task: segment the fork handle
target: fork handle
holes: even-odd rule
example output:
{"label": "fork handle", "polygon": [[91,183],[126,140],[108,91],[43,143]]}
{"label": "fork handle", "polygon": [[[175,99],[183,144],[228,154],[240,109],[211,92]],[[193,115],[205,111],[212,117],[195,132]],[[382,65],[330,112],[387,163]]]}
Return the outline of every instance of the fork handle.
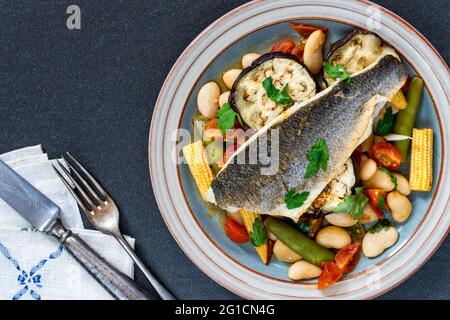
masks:
{"label": "fork handle", "polygon": [[116,232],[112,234],[118,241],[133,260],[148,280],[151,284],[155,290],[163,300],[176,300],[174,296],[164,287],[150,271],[140,259],[134,251],[120,232]]}
{"label": "fork handle", "polygon": [[58,221],[53,227],[50,233],[58,239],[60,243],[64,245],[65,248],[116,300],[156,300],[156,298],[143,291],[133,280],[115,268],[84,242],[80,237],[68,230]]}

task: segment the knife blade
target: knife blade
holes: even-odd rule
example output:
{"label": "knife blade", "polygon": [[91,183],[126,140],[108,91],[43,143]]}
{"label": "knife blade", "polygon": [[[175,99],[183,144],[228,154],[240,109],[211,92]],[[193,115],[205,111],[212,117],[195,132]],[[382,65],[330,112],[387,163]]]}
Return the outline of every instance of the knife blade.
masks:
{"label": "knife blade", "polygon": [[59,216],[60,208],[10,167],[0,159],[0,197],[11,207],[17,212],[33,226],[40,231],[48,233],[56,222]]}

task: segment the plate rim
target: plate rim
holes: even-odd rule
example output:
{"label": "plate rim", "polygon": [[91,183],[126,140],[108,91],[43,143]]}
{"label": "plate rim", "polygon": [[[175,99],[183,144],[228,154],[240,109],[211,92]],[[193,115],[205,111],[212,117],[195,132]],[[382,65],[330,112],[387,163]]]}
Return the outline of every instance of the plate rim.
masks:
{"label": "plate rim", "polygon": [[[266,0],[257,0],[243,5],[226,14],[214,22],[195,38],[182,54],[173,67],[166,79],[159,95],[152,118],[152,122],[149,135],[149,157],[150,175],[155,196],[162,216],[168,228],[179,245],[188,256],[199,268],[216,282],[231,291],[241,296],[248,298],[253,298],[253,296],[244,294],[225,284],[214,276],[205,271],[202,265],[198,264],[196,259],[191,256],[188,251],[177,237],[177,233],[173,231],[169,222],[166,218],[165,214],[161,208],[160,200],[157,195],[152,169],[152,151],[151,145],[154,120],[156,116],[157,107],[160,103],[160,100],[164,90],[177,68],[178,64],[182,62],[183,57],[186,56],[199,39],[217,24],[222,22],[222,20],[234,15],[240,11],[259,4],[267,2]],[[414,31],[424,42],[427,46],[431,48],[444,65],[446,65],[442,58],[429,42],[426,38],[425,38],[407,22],[395,14],[384,8],[365,0],[354,0],[354,2],[364,3],[364,4],[378,7],[384,12],[389,14]],[[416,272],[434,253],[446,237],[445,233],[439,242],[425,259],[418,265],[416,269],[411,272],[405,277],[399,281],[395,281],[394,285],[379,293],[368,298],[373,298],[382,294],[403,282]],[[444,217],[448,202],[441,217]],[[429,212],[434,205],[430,203]],[[302,6],[303,2],[298,2],[298,6]],[[437,189],[433,197],[437,195],[439,190]],[[445,136],[445,131],[444,133],[441,127],[441,131]],[[444,162],[444,153],[443,155],[442,162]],[[442,136],[442,140],[444,143],[444,136]],[[287,20],[294,20],[292,17]],[[241,38],[246,35],[241,35],[240,38]],[[426,217],[421,220],[422,223]],[[303,17],[300,19],[308,19]],[[279,23],[278,19],[275,23]],[[436,104],[433,98],[433,103]]]}

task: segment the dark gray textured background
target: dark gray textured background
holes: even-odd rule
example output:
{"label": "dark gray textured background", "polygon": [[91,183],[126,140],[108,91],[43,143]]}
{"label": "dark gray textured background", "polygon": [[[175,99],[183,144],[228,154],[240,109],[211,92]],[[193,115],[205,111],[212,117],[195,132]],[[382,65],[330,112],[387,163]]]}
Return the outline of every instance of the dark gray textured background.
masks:
{"label": "dark gray textured background", "polygon": [[[217,285],[188,260],[171,236],[162,220],[152,192],[148,169],[147,143],[152,110],[160,88],[171,67],[184,49],[205,27],[230,10],[246,2],[237,0],[167,1],[119,1],[115,0],[93,1],[26,1],[0,1],[0,153],[26,146],[41,143],[53,158],[68,150],[78,157],[100,178],[121,208],[121,224],[124,232],[137,238],[137,252],[177,297],[184,299],[234,299],[238,297]],[[450,11],[450,0],[411,1],[399,0],[375,1],[402,16],[427,37],[449,64],[448,31]],[[429,262],[407,281],[381,298],[394,299],[450,299],[450,286],[448,267],[450,263],[450,243],[447,239]],[[80,5],[82,14],[82,31],[71,31],[66,28],[66,7],[71,4]],[[149,287],[138,273],[136,278],[143,286]]]}

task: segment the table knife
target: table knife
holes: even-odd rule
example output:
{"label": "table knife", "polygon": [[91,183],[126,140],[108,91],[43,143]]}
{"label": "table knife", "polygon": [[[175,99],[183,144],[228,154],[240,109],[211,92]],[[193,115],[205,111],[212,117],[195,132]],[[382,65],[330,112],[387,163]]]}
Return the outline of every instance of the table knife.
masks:
{"label": "table knife", "polygon": [[64,227],[59,216],[60,212],[60,208],[43,194],[35,188],[0,159],[0,197],[32,225],[38,230],[45,233],[56,237],[61,244],[115,299],[122,300],[154,300],[156,298],[145,292],[130,278],[115,268],[84,242],[81,238]]}

